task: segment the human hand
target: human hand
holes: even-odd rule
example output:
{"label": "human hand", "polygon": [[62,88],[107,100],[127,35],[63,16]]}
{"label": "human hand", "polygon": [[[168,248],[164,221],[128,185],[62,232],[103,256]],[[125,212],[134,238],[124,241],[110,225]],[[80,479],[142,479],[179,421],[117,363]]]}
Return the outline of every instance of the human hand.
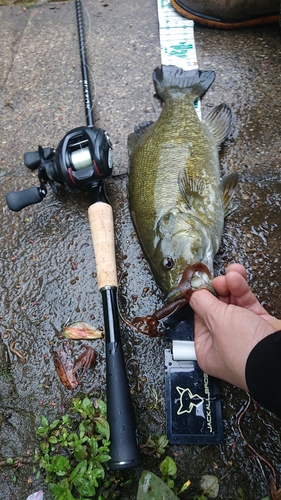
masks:
{"label": "human hand", "polygon": [[[274,317],[268,314],[251,290],[247,282],[246,268],[240,264],[232,264],[227,267],[225,276],[221,276],[214,278],[213,285],[219,297],[219,299],[228,304],[234,304],[249,310],[262,317],[269,322],[276,325],[277,329],[281,329],[281,320],[278,320]],[[240,280],[242,276],[244,279]]]}
{"label": "human hand", "polygon": [[248,356],[255,345],[266,336],[281,328],[275,318],[267,313],[250,289],[246,279],[246,269],[239,264],[232,264],[227,268],[225,276],[214,277],[213,285],[218,295],[218,299],[206,290],[200,290],[193,293],[190,299],[190,304],[195,312],[195,347],[198,363],[202,370],[211,375],[227,381],[247,391],[248,390],[245,377],[245,368]]}

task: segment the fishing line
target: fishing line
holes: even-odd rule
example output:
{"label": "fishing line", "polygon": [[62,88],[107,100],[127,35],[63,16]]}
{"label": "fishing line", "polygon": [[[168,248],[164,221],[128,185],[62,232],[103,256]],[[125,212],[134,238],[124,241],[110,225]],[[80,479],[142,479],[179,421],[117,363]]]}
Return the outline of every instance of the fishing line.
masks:
{"label": "fishing line", "polygon": [[251,397],[249,393],[247,393],[248,399],[244,406],[241,408],[238,414],[237,419],[237,427],[241,436],[245,443],[248,447],[254,454],[256,458],[257,458],[268,466],[270,470],[271,470],[273,483],[276,485],[276,472],[274,466],[266,459],[248,442],[243,433],[241,427],[241,421],[242,419],[245,415],[250,405],[251,401]]}
{"label": "fishing line", "polygon": [[85,12],[87,16],[88,20],[88,34],[86,39],[85,40],[85,48],[88,44],[88,41],[90,37],[92,30],[91,18],[89,12],[88,8],[87,7],[83,1],[84,0],[81,0],[81,5]]}
{"label": "fishing line", "polygon": [[[82,9],[86,12],[89,21],[88,32],[88,40],[91,33],[91,24],[89,18],[89,14],[88,10],[81,0],[76,1],[76,15],[78,31],[79,47],[81,68],[82,70],[82,81],[84,96],[84,100],[86,111],[86,118],[88,126],[94,126],[94,116],[93,112],[96,95],[96,86],[94,76],[92,72],[87,63],[86,50],[87,41],[85,39],[85,35],[83,14]],[[91,76],[94,88],[94,99],[92,96],[89,73]]]}

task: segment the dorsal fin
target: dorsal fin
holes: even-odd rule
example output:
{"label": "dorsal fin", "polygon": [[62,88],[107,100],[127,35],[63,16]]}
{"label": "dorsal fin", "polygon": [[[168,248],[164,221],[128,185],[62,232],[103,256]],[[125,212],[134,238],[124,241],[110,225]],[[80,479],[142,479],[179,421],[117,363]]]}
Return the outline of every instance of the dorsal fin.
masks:
{"label": "dorsal fin", "polygon": [[143,122],[139,124],[140,125],[134,127],[134,132],[130,134],[129,134],[127,142],[128,152],[129,156],[131,156],[132,152],[138,143],[140,139],[141,139],[154,123],[153,121],[146,121],[148,122]]}

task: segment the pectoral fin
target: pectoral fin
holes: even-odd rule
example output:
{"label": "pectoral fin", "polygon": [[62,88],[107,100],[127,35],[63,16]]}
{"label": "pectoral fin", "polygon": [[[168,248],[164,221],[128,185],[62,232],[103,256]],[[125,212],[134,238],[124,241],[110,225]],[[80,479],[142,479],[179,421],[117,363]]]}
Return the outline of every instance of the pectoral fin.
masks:
{"label": "pectoral fin", "polygon": [[239,179],[237,172],[235,172],[224,176],[221,183],[222,198],[224,209],[224,213],[225,217],[229,216],[232,213],[237,209],[237,205],[233,205],[231,202]]}
{"label": "pectoral fin", "polygon": [[216,143],[219,148],[221,143],[225,140],[229,132],[231,126],[232,118],[232,114],[230,109],[227,104],[221,104],[211,111],[211,112],[203,121],[210,131],[214,137]]}
{"label": "pectoral fin", "polygon": [[205,184],[203,180],[199,178],[194,178],[189,175],[187,171],[183,172],[185,173],[179,175],[178,182],[180,192],[187,206],[191,211],[194,198],[204,197],[205,189]]}

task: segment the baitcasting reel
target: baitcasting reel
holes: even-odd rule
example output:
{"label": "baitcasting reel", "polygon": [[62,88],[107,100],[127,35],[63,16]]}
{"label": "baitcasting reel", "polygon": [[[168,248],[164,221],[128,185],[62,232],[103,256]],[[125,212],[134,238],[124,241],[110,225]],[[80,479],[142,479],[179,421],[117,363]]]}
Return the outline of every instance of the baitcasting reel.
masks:
{"label": "baitcasting reel", "polygon": [[49,183],[53,191],[57,194],[57,189],[55,182],[66,185],[74,192],[89,190],[99,184],[103,178],[110,176],[112,172],[112,144],[109,136],[107,132],[94,126],[83,126],[69,131],[61,141],[57,149],[37,147],[39,151],[24,153],[24,163],[29,169],[33,170],[38,168],[38,175],[40,183],[40,187],[33,187],[17,192],[11,192],[6,195],[7,203],[10,209],[14,211],[19,211],[27,206],[41,202],[47,193],[46,183]]}

